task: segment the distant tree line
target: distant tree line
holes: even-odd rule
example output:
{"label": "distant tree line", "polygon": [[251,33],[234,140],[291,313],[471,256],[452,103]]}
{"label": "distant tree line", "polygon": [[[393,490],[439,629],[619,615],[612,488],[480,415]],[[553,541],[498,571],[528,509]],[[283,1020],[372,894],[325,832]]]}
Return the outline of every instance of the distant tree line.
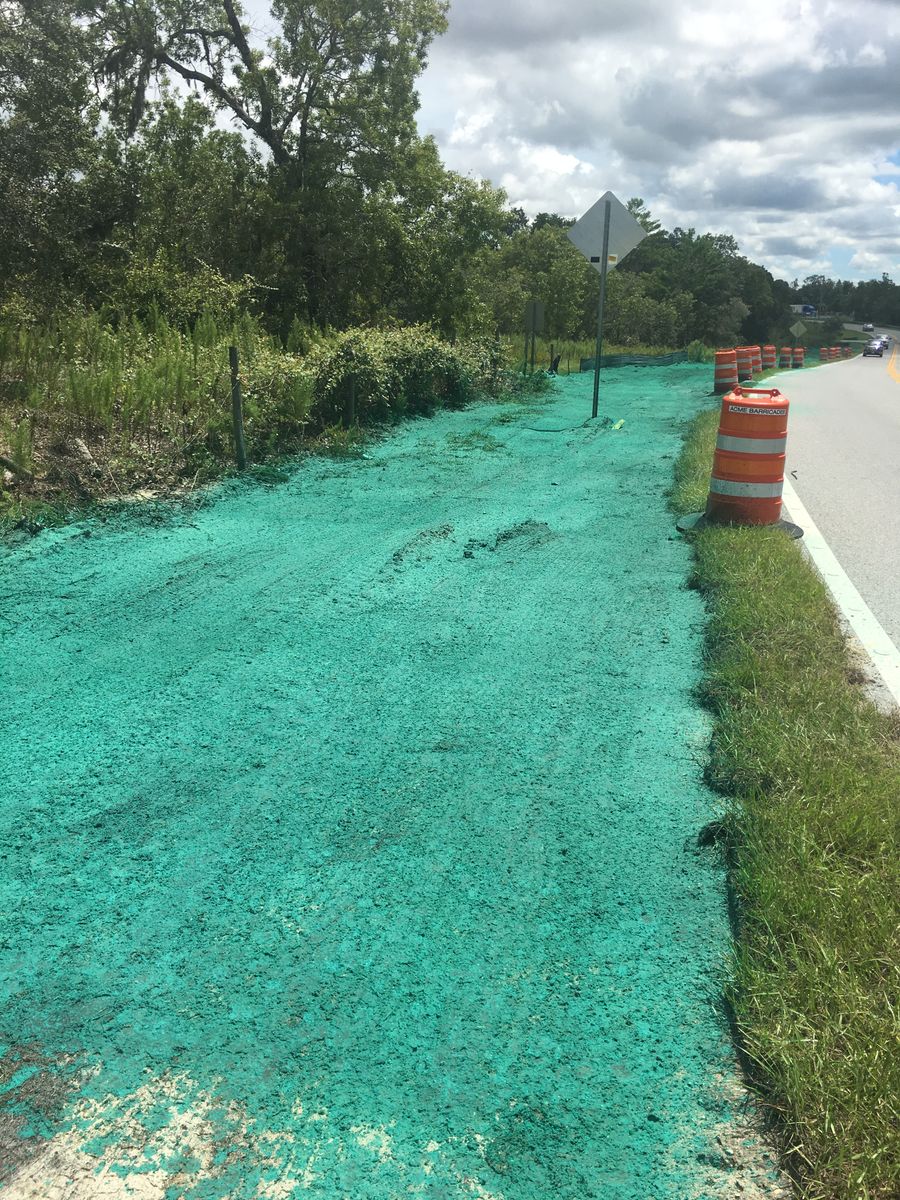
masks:
{"label": "distant tree line", "polygon": [[886,273],[880,279],[857,282],[833,280],[821,275],[812,275],[800,282],[795,279],[791,285],[791,303],[813,304],[820,314],[842,316],[857,322],[868,322],[900,327],[900,285],[894,283]]}
{"label": "distant tree line", "polygon": [[[431,41],[447,26],[444,0],[273,0],[274,35],[265,44],[252,34],[237,0],[5,0],[0,5],[0,300],[8,315],[45,316],[66,301],[141,318],[155,312],[184,327],[206,312],[227,318],[244,309],[258,314],[271,331],[300,345],[303,329],[425,322],[446,337],[521,331],[526,299],[545,301],[549,336],[585,339],[593,334],[598,274],[567,241],[567,220],[545,212],[530,220],[497,188],[446,169],[432,140],[417,133],[415,84]],[[826,288],[852,289],[852,310],[883,321],[898,292],[892,283],[792,287],[742,256],[733,237],[661,228],[638,198],[629,204],[650,235],[610,276],[609,337],[615,342],[682,345],[694,339],[721,345],[780,336],[790,322],[789,304],[801,298],[820,304]]]}

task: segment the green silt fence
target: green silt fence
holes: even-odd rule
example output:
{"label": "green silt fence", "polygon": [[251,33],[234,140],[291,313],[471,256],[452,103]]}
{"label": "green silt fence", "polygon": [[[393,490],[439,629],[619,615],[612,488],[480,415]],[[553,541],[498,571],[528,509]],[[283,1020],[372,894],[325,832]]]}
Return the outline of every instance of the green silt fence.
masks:
{"label": "green silt fence", "polygon": [[[664,355],[629,355],[625,354],[601,355],[600,362],[601,368],[605,368],[629,366],[649,366],[662,367],[688,362],[687,352],[679,351]],[[580,359],[580,372],[593,371],[595,364],[595,357]]]}

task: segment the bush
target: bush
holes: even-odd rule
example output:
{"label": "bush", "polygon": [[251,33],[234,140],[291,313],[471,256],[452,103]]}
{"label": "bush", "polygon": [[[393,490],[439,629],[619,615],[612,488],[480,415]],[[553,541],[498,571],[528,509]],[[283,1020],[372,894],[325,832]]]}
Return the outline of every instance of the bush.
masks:
{"label": "bush", "polygon": [[312,394],[312,416],[322,426],[351,421],[361,424],[394,420],[406,415],[426,415],[438,408],[458,408],[483,393],[496,394],[502,387],[500,344],[475,340],[454,345],[442,341],[426,327],[416,326],[389,330],[357,329],[338,334],[331,342],[314,346],[304,362]]}
{"label": "bush", "polygon": [[844,330],[844,322],[839,318],[833,317],[829,317],[822,322],[820,329],[820,335],[824,343],[829,345],[835,342],[842,337]]}
{"label": "bush", "polygon": [[106,308],[113,313],[133,315],[152,327],[160,317],[181,330],[186,330],[204,316],[211,317],[220,324],[231,324],[250,306],[257,288],[256,282],[249,275],[239,280],[228,279],[213,267],[199,261],[192,271],[186,271],[161,250],[151,259],[134,258],[120,278],[111,284],[106,300]]}
{"label": "bush", "polygon": [[248,371],[245,410],[245,433],[256,454],[282,453],[297,449],[309,421],[313,397],[312,383],[299,358],[268,348],[254,356]]}
{"label": "bush", "polygon": [[[244,404],[244,433],[250,461],[299,450],[311,433],[332,454],[358,451],[359,427],[461,406],[483,394],[515,393],[522,383],[502,370],[502,347],[496,340],[441,341],[429,328],[357,329],[338,334],[294,324],[288,338],[304,355],[290,353],[247,312],[226,321],[222,306],[199,312],[186,329],[172,324],[152,302],[146,320],[87,310],[67,311],[42,326],[29,313],[10,307],[0,317],[0,453],[17,468],[14,489],[31,488],[42,496],[76,495],[84,499],[112,487],[119,493],[132,486],[213,478],[234,461],[228,346],[237,346]],[[0,512],[12,510],[8,499],[0,496]],[[35,479],[24,481],[33,466]]]}

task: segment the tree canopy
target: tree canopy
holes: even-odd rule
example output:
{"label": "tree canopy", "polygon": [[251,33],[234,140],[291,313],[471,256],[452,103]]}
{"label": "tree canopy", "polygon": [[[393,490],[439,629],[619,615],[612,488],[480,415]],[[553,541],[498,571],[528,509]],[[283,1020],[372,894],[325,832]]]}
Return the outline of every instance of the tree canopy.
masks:
{"label": "tree canopy", "polygon": [[[425,322],[449,337],[478,330],[520,333],[526,300],[543,299],[551,337],[586,338],[594,331],[598,274],[567,241],[572,218],[545,211],[530,219],[493,185],[446,169],[434,141],[416,132],[417,81],[433,39],[447,27],[445,0],[273,0],[271,37],[254,35],[237,0],[0,0],[0,300],[42,313],[70,298],[116,313],[162,307],[175,321],[189,321],[201,302],[231,304],[237,294],[282,336],[297,322],[321,326]],[[789,303],[805,301],[861,319],[900,322],[900,290],[887,278],[854,285],[813,276],[792,288],[741,255],[731,235],[663,228],[639,196],[627,204],[649,235],[610,277],[609,335],[620,343],[683,344],[695,338],[722,344],[775,337],[789,325]]]}

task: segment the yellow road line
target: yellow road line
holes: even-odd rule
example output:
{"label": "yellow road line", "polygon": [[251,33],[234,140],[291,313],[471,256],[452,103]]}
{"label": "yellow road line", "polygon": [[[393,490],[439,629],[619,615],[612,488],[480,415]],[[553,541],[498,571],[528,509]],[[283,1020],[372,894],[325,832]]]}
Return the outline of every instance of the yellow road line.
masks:
{"label": "yellow road line", "polygon": [[898,356],[898,347],[896,344],[893,348],[887,367],[888,371],[892,377],[896,382],[900,383],[900,368],[895,364]]}

